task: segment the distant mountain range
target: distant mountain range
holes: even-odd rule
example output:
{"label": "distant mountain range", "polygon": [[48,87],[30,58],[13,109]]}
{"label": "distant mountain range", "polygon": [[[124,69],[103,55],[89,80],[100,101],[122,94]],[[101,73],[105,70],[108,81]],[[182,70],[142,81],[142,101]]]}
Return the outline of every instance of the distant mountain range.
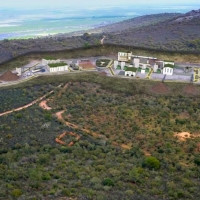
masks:
{"label": "distant mountain range", "polygon": [[[35,39],[20,40],[6,40],[0,41],[0,64],[21,55],[33,52],[52,51],[58,51],[68,49],[72,49],[84,47],[87,48],[94,45],[100,45],[100,42],[104,35],[106,36],[103,44],[118,45],[122,45],[132,47],[136,47],[148,49],[152,49],[165,51],[188,52],[200,53],[200,10],[193,10],[185,14],[173,13],[168,13],[149,15],[142,16],[120,22],[90,30],[68,34],[59,34],[54,36]],[[87,35],[83,33],[88,32]]]}

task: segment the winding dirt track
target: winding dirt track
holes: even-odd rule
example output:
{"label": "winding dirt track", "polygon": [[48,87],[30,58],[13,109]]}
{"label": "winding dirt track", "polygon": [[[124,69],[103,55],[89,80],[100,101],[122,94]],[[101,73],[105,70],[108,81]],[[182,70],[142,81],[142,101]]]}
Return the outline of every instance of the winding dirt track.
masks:
{"label": "winding dirt track", "polygon": [[39,106],[46,110],[51,110],[52,108],[47,105],[47,100],[42,100],[44,101],[40,102]]}
{"label": "winding dirt track", "polygon": [[[106,140],[108,140],[105,136],[89,130],[87,129],[79,128],[77,125],[64,120],[63,116],[62,115],[65,111],[66,110],[61,110],[63,111],[60,111],[55,114],[59,121],[63,122],[63,124],[64,122],[66,126],[77,129],[84,132],[89,133],[87,134],[91,135],[96,138],[104,138]],[[123,144],[121,144],[121,145],[115,142],[113,142],[114,147],[115,146],[119,146],[124,149],[131,149],[131,147],[127,145]],[[57,137],[56,139],[58,139]]]}
{"label": "winding dirt track", "polygon": [[0,116],[2,116],[12,113],[16,111],[19,111],[27,108],[32,106],[33,105],[37,103],[45,98],[47,97],[45,96],[52,94],[54,91],[53,90],[43,96],[26,105],[20,107],[12,110],[1,113],[0,112]]}
{"label": "winding dirt track", "polygon": [[[26,105],[20,107],[12,110],[1,113],[0,112],[0,116],[2,116],[18,111],[25,109],[32,106],[37,103],[40,102],[39,105],[42,109],[47,110],[51,110],[52,108],[47,105],[47,103],[48,99],[44,100],[43,99],[54,92],[53,90],[51,91],[39,98]],[[60,121],[65,124],[65,125],[74,129],[77,129],[87,133],[88,134],[96,138],[103,138],[107,141],[108,140],[105,136],[89,130],[87,129],[79,128],[79,126],[77,125],[64,120],[63,116],[61,115],[66,111],[64,110],[55,113],[55,115],[58,119]],[[64,137],[69,134],[70,135],[75,137],[77,141],[80,140],[81,137],[77,134],[72,132],[66,133],[68,132],[65,132],[55,139],[56,142],[62,145],[66,145],[66,143],[61,140]],[[127,145],[123,144],[119,144],[115,142],[113,142],[113,145],[118,146],[119,146],[124,149],[131,149],[131,147]],[[69,85],[70,84],[66,84],[63,88],[58,95],[59,98],[61,96],[63,91],[66,90]],[[67,145],[70,146],[74,145],[74,142],[71,142]],[[60,87],[61,87],[61,85],[57,86]]]}

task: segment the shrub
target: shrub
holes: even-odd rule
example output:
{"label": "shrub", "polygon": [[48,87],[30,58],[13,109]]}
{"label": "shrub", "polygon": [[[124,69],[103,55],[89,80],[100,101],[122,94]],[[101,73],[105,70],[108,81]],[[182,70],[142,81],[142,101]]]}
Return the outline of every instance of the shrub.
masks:
{"label": "shrub", "polygon": [[160,162],[157,158],[150,156],[151,157],[147,157],[144,161],[143,165],[148,168],[151,169],[159,169],[160,167]]}
{"label": "shrub", "polygon": [[108,178],[106,178],[105,180],[104,178],[103,185],[106,186],[114,186],[114,181],[112,179]]}
{"label": "shrub", "polygon": [[48,162],[49,158],[50,158],[48,154],[40,154],[39,157],[39,162],[40,164],[44,164]]}
{"label": "shrub", "polygon": [[17,198],[22,195],[22,191],[19,189],[14,189],[11,194],[13,197]]}
{"label": "shrub", "polygon": [[62,194],[66,196],[70,196],[71,193],[69,189],[63,189],[62,192]]}
{"label": "shrub", "polygon": [[196,157],[194,160],[194,163],[199,166],[200,166],[200,157]]}

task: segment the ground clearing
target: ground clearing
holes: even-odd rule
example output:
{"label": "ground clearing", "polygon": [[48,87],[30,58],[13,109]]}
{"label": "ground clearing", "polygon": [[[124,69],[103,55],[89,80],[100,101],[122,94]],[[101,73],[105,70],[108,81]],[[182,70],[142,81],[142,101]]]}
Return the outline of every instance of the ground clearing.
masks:
{"label": "ground clearing", "polygon": [[51,110],[52,108],[47,105],[47,100],[43,100],[45,101],[40,102],[39,106],[44,109],[47,110]]}
{"label": "ground clearing", "polygon": [[195,134],[191,134],[188,132],[181,132],[179,133],[175,133],[174,136],[176,137],[181,141],[186,141],[187,138],[195,138],[200,137],[200,134],[197,134],[193,135]]}
{"label": "ground clearing", "polygon": [[190,84],[184,87],[184,93],[188,94],[195,95],[198,93],[196,89],[193,84]]}
{"label": "ground clearing", "polygon": [[154,93],[161,94],[165,94],[169,93],[170,90],[169,89],[164,83],[159,83],[155,85],[151,88],[151,91]]}

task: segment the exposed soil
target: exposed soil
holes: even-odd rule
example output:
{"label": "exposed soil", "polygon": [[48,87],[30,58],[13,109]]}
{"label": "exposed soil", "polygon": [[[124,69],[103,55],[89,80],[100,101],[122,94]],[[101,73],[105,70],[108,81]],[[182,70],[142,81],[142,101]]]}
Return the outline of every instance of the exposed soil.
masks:
{"label": "exposed soil", "polygon": [[94,69],[95,67],[95,66],[91,61],[87,60],[88,61],[81,61],[79,64],[80,67],[82,67],[82,69]]}
{"label": "exposed soil", "polygon": [[151,88],[151,90],[152,92],[160,94],[165,94],[169,93],[169,89],[164,83],[160,83],[155,85]]}
{"label": "exposed soil", "polygon": [[151,153],[146,150],[143,150],[143,151],[146,157],[147,156],[151,156]]}
{"label": "exposed soil", "polygon": [[184,87],[184,93],[188,94],[195,95],[198,93],[196,89],[193,84],[190,84]]}
{"label": "exposed soil", "polygon": [[10,72],[12,71],[8,71],[6,72],[0,76],[0,80],[3,81],[15,81],[19,79],[19,75],[18,77],[17,74]]}
{"label": "exposed soil", "polygon": [[45,101],[40,102],[39,106],[44,109],[47,110],[51,110],[52,108],[47,105],[47,100],[43,100]]}
{"label": "exposed soil", "polygon": [[186,141],[187,138],[195,138],[200,137],[200,134],[196,133],[197,134],[191,134],[188,132],[182,132],[178,133],[175,133],[174,136],[176,137],[181,141]]}
{"label": "exposed soil", "polygon": [[191,134],[188,132],[179,132],[181,133],[177,133],[176,132],[175,137],[179,137],[177,138],[181,141],[186,141],[187,138],[191,138]]}
{"label": "exposed soil", "polygon": [[67,83],[59,93],[58,96],[59,98],[62,94],[67,88],[70,83]]}
{"label": "exposed soil", "polygon": [[[61,140],[65,137],[65,136],[70,135],[76,138],[77,141],[80,140],[81,137],[77,134],[72,132],[66,133],[68,132],[65,132],[60,135],[60,136],[55,139],[55,140],[58,144],[65,145],[67,144]],[[71,142],[67,145],[69,146],[73,146],[75,143],[76,142]]]}

